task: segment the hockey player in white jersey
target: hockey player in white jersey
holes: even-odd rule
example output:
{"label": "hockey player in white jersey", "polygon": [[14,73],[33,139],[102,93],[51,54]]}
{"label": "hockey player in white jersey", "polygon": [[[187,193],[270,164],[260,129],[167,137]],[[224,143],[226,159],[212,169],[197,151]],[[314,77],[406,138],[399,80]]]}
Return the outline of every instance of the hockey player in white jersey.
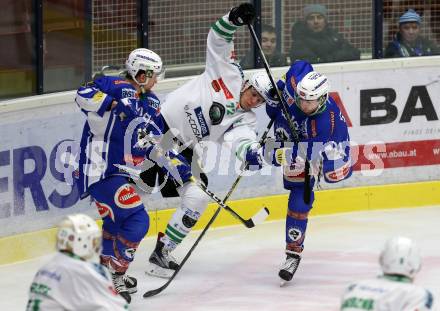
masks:
{"label": "hockey player in white jersey", "polygon": [[346,311],[364,310],[379,311],[415,311],[432,310],[433,304],[433,296],[429,291],[419,286],[412,284],[415,276],[419,272],[421,265],[421,260],[418,248],[410,239],[403,237],[395,237],[386,242],[385,246],[380,255],[379,261],[383,272],[383,275],[373,279],[365,280],[353,283],[346,289],[342,297],[340,309]]}
{"label": "hockey player in white jersey", "polygon": [[[215,22],[208,33],[205,71],[195,78],[168,95],[162,104],[161,111],[165,121],[165,128],[169,130],[181,145],[181,160],[192,164],[192,174],[207,184],[206,174],[201,173],[196,154],[193,150],[203,146],[206,141],[228,144],[239,159],[244,159],[247,150],[252,144],[257,144],[256,125],[256,116],[252,109],[262,104],[270,98],[271,84],[269,79],[265,73],[258,73],[246,81],[240,66],[235,62],[233,36],[238,27],[251,22],[255,15],[254,7],[248,3],[243,3]],[[209,199],[203,191],[194,183],[187,183],[179,187],[169,181],[159,172],[159,181],[161,185],[161,192],[164,197],[174,197],[180,195],[181,199],[181,205],[172,216],[164,233],[159,233],[156,247],[149,259],[150,263],[146,272],[155,276],[167,277],[178,268],[178,262],[169,254],[188,234],[206,208]],[[146,184],[152,184],[156,180],[145,180]],[[148,172],[146,176],[153,176]]]}
{"label": "hockey player in white jersey", "polygon": [[29,298],[26,310],[31,311],[42,310],[80,310],[84,311],[127,310],[128,306],[123,298],[115,292],[109,271],[103,266],[99,264],[99,256],[101,248],[101,232],[94,220],[85,214],[74,214],[66,217],[59,225],[56,241],[57,254],[37,272],[30,287]]}

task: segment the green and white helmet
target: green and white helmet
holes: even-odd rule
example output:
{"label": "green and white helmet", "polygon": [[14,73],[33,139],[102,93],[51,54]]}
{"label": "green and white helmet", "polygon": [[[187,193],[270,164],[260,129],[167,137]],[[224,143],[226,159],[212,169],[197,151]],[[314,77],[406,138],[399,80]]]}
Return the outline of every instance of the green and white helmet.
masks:
{"label": "green and white helmet", "polygon": [[402,275],[413,279],[421,267],[421,259],[418,247],[415,244],[411,239],[398,236],[387,241],[380,255],[379,261],[384,274],[397,275]]}
{"label": "green and white helmet", "polygon": [[101,239],[102,235],[100,230],[95,221],[90,217],[84,214],[75,214],[65,217],[58,226],[58,231],[56,239],[57,240],[56,245],[58,251],[66,251],[75,255],[85,260],[96,261],[98,260],[101,249]]}

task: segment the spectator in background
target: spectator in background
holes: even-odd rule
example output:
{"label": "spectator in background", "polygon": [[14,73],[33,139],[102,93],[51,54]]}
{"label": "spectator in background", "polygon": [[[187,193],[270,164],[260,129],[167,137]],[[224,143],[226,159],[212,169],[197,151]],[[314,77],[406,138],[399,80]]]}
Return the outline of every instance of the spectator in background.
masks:
{"label": "spectator in background", "polygon": [[304,7],[304,20],[296,22],[293,26],[291,31],[292,39],[292,43],[290,53],[292,62],[301,59],[314,63],[336,62],[341,61],[360,60],[360,51],[353,46],[339,33],[328,25],[327,16],[327,10],[324,5],[316,4],[311,4]]}
{"label": "spectator in background", "polygon": [[440,49],[431,41],[420,35],[420,28],[421,18],[419,14],[413,10],[411,8],[399,18],[399,30],[392,41],[388,45],[385,51],[385,57],[389,58],[394,57],[402,57],[425,56],[440,54]]}
{"label": "spectator in background", "polygon": [[[287,56],[277,51],[277,47],[278,41],[275,29],[273,26],[267,25],[262,25],[261,40],[261,46],[266,58],[269,65],[274,67],[287,66],[290,62]],[[241,61],[240,64],[244,69],[254,68],[254,51],[250,50]],[[258,67],[263,67],[261,60],[261,66]]]}

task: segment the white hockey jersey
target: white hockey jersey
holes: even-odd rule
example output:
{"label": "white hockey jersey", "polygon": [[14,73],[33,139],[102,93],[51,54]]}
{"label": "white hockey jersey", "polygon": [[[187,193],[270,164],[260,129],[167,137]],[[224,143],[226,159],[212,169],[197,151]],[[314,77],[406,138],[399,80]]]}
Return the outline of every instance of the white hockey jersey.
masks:
{"label": "white hockey jersey", "polygon": [[228,142],[233,150],[256,141],[256,116],[254,112],[241,109],[239,105],[240,93],[244,80],[244,76],[240,66],[235,61],[234,45],[232,39],[237,27],[229,22],[227,14],[212,25],[207,40],[207,49],[205,72],[193,79],[169,94],[161,106],[161,112],[168,126],[172,132],[180,141],[193,149],[199,142],[203,147],[203,142],[210,141],[221,143]]}
{"label": "white hockey jersey", "polygon": [[57,253],[52,260],[38,270],[31,285],[29,293],[29,298],[26,310],[31,311],[73,310],[90,311],[128,310],[128,306],[123,298],[115,292],[110,274],[107,269],[100,265],[80,260],[63,253]]}
{"label": "white hockey jersey", "polygon": [[374,279],[364,280],[350,285],[346,290],[342,297],[340,309],[346,311],[364,310],[379,311],[415,311],[432,310],[433,300],[432,294],[427,290],[421,287],[412,284],[408,278],[395,276],[382,276]]}

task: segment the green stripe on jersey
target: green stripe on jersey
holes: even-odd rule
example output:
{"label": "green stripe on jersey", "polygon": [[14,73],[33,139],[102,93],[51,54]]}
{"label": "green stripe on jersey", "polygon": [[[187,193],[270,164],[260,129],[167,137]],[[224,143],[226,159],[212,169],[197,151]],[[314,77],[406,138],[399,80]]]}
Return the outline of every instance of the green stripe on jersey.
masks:
{"label": "green stripe on jersey", "polygon": [[232,32],[235,32],[238,27],[239,26],[231,25],[228,23],[222,18],[218,20],[218,22],[222,27],[223,28]]}
{"label": "green stripe on jersey", "polygon": [[217,23],[213,25],[212,28],[216,33],[222,37],[228,42],[230,42],[231,41],[233,37],[232,34],[230,34],[220,29],[217,25]]}

